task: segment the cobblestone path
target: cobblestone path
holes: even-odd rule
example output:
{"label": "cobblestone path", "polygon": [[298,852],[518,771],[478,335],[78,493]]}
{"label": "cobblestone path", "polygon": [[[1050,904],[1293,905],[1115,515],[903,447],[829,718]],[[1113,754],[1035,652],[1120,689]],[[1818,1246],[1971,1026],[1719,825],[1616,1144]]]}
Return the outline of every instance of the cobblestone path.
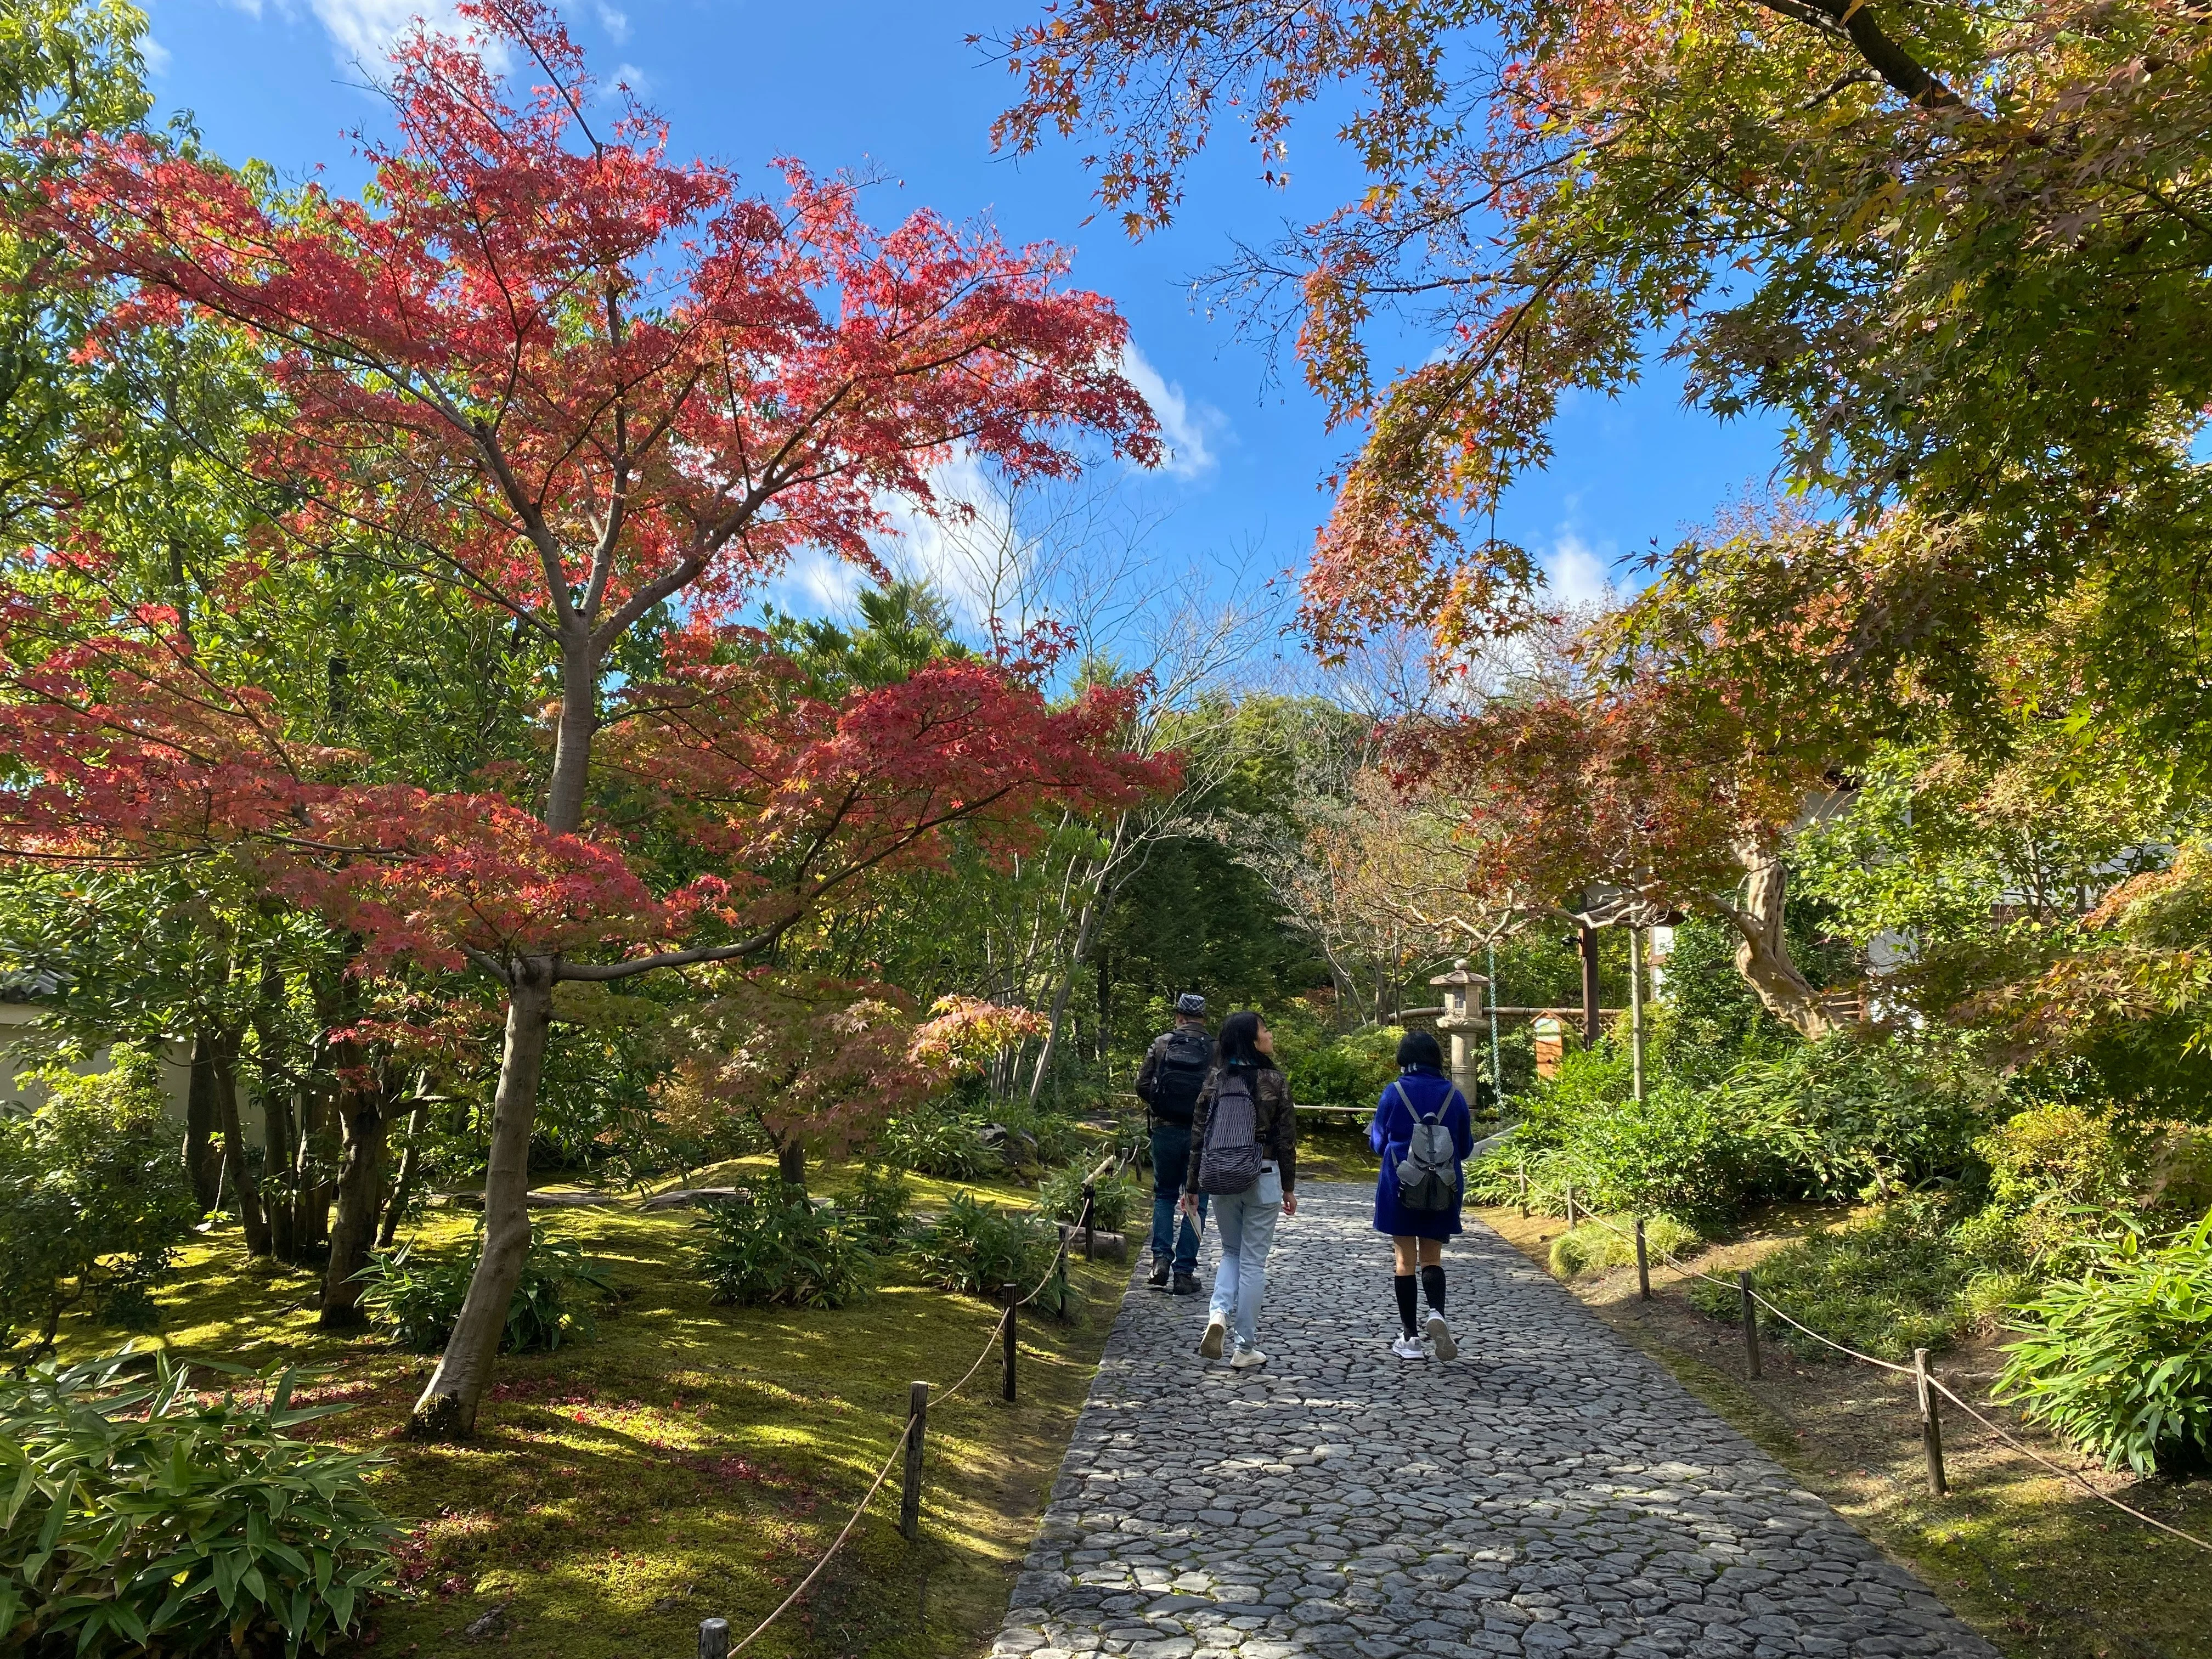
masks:
{"label": "cobblestone path", "polygon": [[1369,1189],[1317,1184],[1279,1230],[1260,1335],[1269,1364],[1239,1374],[1197,1358],[1204,1299],[1170,1297],[1136,1285],[1127,1297],[993,1654],[1045,1659],[1104,1653],[1151,1659],[1457,1659],[1461,1656],[1956,1656],[1992,1659],[1997,1652],[1790,1476],[1490,1231],[1475,1225],[1446,1255],[1460,1358],[1450,1364],[1395,1359],[1388,1250],[1369,1229]]}

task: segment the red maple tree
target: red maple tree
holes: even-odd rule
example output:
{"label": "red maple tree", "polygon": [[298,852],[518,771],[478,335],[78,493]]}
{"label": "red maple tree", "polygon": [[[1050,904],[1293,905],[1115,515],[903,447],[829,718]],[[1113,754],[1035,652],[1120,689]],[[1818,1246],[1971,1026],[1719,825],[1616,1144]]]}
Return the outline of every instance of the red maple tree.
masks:
{"label": "red maple tree", "polygon": [[[932,470],[961,451],[1015,478],[1073,471],[1081,433],[1142,464],[1159,453],[1151,413],[1115,368],[1127,331],[1103,298],[1059,287],[1066,258],[917,213],[886,234],[862,222],[854,186],[784,163],[781,201],[744,196],[724,168],[669,162],[665,125],[629,99],[602,132],[591,77],[558,18],[535,0],[463,0],[471,40],[417,30],[394,53],[395,144],[365,144],[374,181],[357,201],[313,188],[280,201],[238,173],[139,137],[83,143],[51,192],[45,220],[117,294],[102,322],[109,334],[190,321],[237,330],[289,405],[284,428],[255,441],[253,469],[286,491],[281,557],[334,557],[368,548],[508,617],[558,670],[544,774],[459,793],[377,781],[295,736],[271,694],[220,682],[169,614],[102,595],[98,551],[53,551],[82,577],[75,614],[46,586],[0,598],[11,699],[5,735],[31,779],[5,800],[17,847],[52,855],[115,857],[218,843],[368,942],[368,955],[476,964],[504,987],[507,1013],[486,1187],[486,1246],[452,1340],[415,1409],[418,1433],[470,1433],[527,1246],[526,1160],[556,982],[759,955],[823,896],[892,862],[927,854],[939,826],[988,816],[1017,834],[1039,806],[1123,800],[1164,775],[1117,752],[1124,708],[1104,694],[1054,711],[1024,677],[991,662],[949,662],[834,704],[809,696],[728,618],[799,547],[823,548],[875,574],[889,497],[933,507]],[[701,867],[674,881],[599,801],[611,788],[680,831]],[[613,672],[617,649],[665,623],[676,615],[657,676]],[[538,82],[518,96],[487,65],[487,47],[534,67]]]}

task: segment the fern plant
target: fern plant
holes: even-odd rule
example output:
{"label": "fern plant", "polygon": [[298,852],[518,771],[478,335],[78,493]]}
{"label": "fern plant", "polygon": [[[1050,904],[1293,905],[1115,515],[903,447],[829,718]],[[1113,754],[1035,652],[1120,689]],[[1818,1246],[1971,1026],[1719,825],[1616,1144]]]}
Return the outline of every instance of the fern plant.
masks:
{"label": "fern plant", "polygon": [[2079,1279],[2057,1282],[2019,1309],[1995,1394],[2118,1468],[2125,1466],[2141,1475],[2204,1465],[2212,1455],[2212,1213],[2165,1245],[2148,1243],[2135,1231],[2085,1244],[2089,1263]]}
{"label": "fern plant", "polygon": [[842,1307],[867,1291],[872,1279],[868,1228],[842,1218],[835,1210],[817,1209],[802,1188],[788,1188],[749,1202],[710,1205],[694,1224],[706,1235],[698,1252],[702,1274],[718,1301],[734,1304],[825,1308]]}

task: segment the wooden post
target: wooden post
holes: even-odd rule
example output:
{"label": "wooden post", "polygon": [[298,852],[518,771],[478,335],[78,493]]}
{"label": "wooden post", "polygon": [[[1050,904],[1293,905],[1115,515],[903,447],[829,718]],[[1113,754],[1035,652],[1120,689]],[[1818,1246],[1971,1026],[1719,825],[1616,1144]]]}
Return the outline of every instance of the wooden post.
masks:
{"label": "wooden post", "polygon": [[1753,1275],[1749,1270],[1740,1270],[1738,1276],[1742,1323],[1749,1376],[1755,1380],[1762,1375],[1756,1303],[1754,1299]]}
{"label": "wooden post", "polygon": [[1626,933],[1631,988],[1631,1012],[1632,1085],[1633,1099],[1640,1103],[1645,1097],[1644,1053],[1644,1013],[1643,988],[1642,929],[1632,926]]}
{"label": "wooden post", "polygon": [[927,1381],[915,1381],[910,1384],[908,1415],[909,1430],[906,1440],[900,1524],[902,1535],[910,1542],[919,1539],[924,1445],[930,1385]]}
{"label": "wooden post", "polygon": [[720,1618],[711,1618],[701,1621],[698,1636],[698,1659],[726,1659],[730,1643],[728,1621]]}
{"label": "wooden post", "polygon": [[1938,1399],[1929,1373],[1927,1351],[1923,1348],[1914,1350],[1914,1373],[1922,1420],[1922,1432],[1929,1491],[1932,1496],[1945,1496],[1948,1489],[1944,1465]]}
{"label": "wooden post", "polygon": [[1634,1240],[1640,1299],[1647,1302],[1653,1299],[1650,1274],[1645,1218],[1640,1216],[1634,1220]]}
{"label": "wooden post", "polygon": [[1095,1186],[1091,1181],[1085,1181],[1082,1189],[1082,1226],[1084,1240],[1084,1255],[1086,1261],[1094,1260],[1094,1218]]}
{"label": "wooden post", "polygon": [[1585,1048],[1594,1048],[1600,1035],[1601,1013],[1599,993],[1599,937],[1596,929],[1586,923],[1579,923],[1576,942],[1581,957],[1583,1027]]}
{"label": "wooden post", "polygon": [[1573,1185],[1570,1183],[1565,1188],[1565,1226],[1571,1232],[1577,1224],[1577,1208]]}
{"label": "wooden post", "polygon": [[1017,1401],[1017,1338],[1018,1285],[1009,1285],[1003,1287],[1007,1297],[1007,1304],[1002,1321],[1002,1399],[1010,1403]]}

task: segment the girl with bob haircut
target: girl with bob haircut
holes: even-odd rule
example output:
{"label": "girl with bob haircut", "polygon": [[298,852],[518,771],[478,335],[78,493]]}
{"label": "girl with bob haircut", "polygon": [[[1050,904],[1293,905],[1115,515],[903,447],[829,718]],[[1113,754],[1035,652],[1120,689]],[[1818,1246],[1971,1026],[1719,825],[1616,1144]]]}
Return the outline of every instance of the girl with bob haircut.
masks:
{"label": "girl with bob haircut", "polygon": [[1407,1210],[1401,1202],[1396,1165],[1407,1154],[1415,1125],[1431,1112],[1452,1139],[1455,1167],[1471,1153],[1474,1141],[1470,1109],[1460,1091],[1444,1074],[1441,1047],[1431,1031],[1413,1029],[1401,1039],[1395,1054],[1401,1075],[1383,1090],[1370,1128],[1370,1145],[1381,1155],[1373,1226],[1391,1238],[1395,1254],[1395,1292],[1401,1333],[1392,1345],[1392,1352],[1407,1360],[1426,1358],[1416,1321],[1415,1270],[1429,1310],[1425,1331],[1437,1359],[1451,1359],[1458,1351],[1445,1316],[1446,1286],[1442,1261],[1443,1241],[1462,1231],[1461,1205],[1464,1182],[1457,1182],[1449,1209]]}
{"label": "girl with bob haircut", "polygon": [[1272,1036],[1256,1011],[1240,1011],[1225,1018],[1218,1034],[1213,1067],[1201,1090],[1194,1112],[1182,1206],[1186,1214],[1196,1216],[1203,1157],[1212,1115],[1224,1081],[1237,1081],[1252,1098],[1260,1160],[1258,1178],[1241,1192],[1213,1194],[1214,1220],[1222,1251],[1200,1355],[1218,1360],[1233,1329],[1232,1368],[1247,1369],[1266,1364],[1267,1356],[1256,1345],[1256,1322],[1265,1292],[1265,1265],[1279,1217],[1297,1212],[1295,1111],[1286,1078],[1273,1060]]}

